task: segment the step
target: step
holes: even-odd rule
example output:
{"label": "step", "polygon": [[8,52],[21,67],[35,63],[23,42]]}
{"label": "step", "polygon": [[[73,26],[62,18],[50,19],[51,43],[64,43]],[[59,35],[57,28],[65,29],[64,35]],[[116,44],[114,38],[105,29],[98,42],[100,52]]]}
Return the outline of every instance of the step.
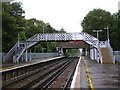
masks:
{"label": "step", "polygon": [[110,63],[109,64],[113,63],[111,54],[110,53],[109,48],[101,48],[101,52],[103,61],[103,65],[104,64]]}

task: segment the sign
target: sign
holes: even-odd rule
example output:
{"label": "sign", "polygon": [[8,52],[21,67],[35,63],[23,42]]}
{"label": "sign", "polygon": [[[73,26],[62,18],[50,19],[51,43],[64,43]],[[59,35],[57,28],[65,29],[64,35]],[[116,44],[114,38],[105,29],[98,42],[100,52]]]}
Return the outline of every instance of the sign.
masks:
{"label": "sign", "polygon": [[71,41],[68,43],[84,43],[84,41]]}

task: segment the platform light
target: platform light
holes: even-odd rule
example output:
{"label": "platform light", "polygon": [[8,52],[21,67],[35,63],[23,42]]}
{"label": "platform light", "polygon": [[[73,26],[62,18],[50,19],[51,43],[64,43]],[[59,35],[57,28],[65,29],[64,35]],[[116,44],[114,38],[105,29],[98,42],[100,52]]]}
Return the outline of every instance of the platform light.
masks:
{"label": "platform light", "polygon": [[98,33],[103,31],[101,30],[93,30],[93,32],[97,32],[97,39],[99,39],[99,34]]}

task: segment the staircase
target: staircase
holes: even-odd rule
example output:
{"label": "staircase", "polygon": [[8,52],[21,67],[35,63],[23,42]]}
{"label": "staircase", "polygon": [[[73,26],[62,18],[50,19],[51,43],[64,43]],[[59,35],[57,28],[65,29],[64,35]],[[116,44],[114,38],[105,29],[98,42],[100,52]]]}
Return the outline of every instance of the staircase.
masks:
{"label": "staircase", "polygon": [[17,46],[17,49],[15,51],[15,55],[13,57],[13,62],[19,62],[19,59],[23,53],[26,49],[26,47],[25,43],[20,43],[18,48]]}
{"label": "staircase", "polygon": [[113,63],[112,56],[111,56],[109,48],[101,48],[102,57],[103,63],[104,64],[112,64]]}

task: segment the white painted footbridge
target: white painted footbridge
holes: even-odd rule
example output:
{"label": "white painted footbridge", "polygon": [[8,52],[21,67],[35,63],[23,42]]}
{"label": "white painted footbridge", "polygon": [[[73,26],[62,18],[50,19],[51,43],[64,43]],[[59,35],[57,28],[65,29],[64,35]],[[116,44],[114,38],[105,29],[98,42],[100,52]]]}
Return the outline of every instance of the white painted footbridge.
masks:
{"label": "white painted footbridge", "polygon": [[[17,42],[12,48],[6,55],[4,58],[5,61],[10,60],[8,59],[12,58],[13,62],[19,62],[19,60],[22,54],[26,51],[27,54],[27,50],[38,43],[42,42],[46,42],[50,41],[48,42],[54,41],[59,42],[63,41],[61,42],[72,41],[83,41],[90,45],[90,59],[95,60],[98,62],[103,63],[114,63],[115,61],[114,57],[112,52],[113,52],[111,47],[109,41],[100,41],[96,38],[89,34],[84,32],[80,32],[82,33],[50,33],[40,34],[36,34],[29,39],[24,42]],[[108,54],[105,56],[103,52],[107,52]],[[111,56],[109,57],[112,57],[108,59],[110,60],[104,59],[107,57]]]}

